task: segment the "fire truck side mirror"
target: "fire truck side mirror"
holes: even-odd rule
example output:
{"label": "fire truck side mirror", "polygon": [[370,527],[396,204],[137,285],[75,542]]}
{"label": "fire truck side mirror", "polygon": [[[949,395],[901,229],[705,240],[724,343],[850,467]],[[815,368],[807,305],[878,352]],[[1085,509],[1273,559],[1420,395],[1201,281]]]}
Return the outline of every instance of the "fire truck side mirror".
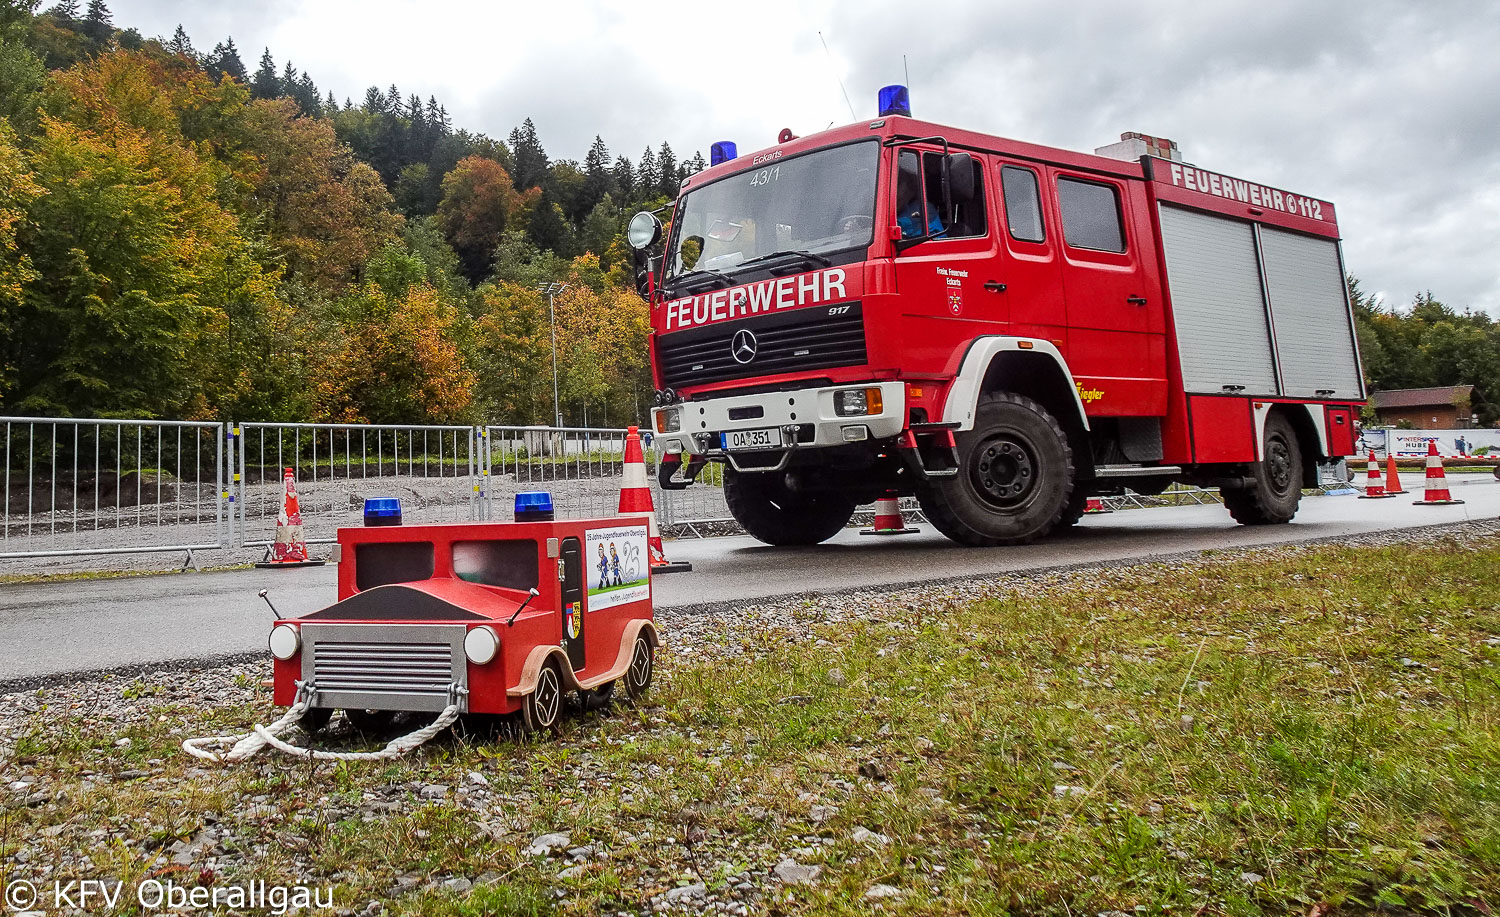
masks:
{"label": "fire truck side mirror", "polygon": [[948,155],[949,185],[952,203],[963,204],[972,201],[975,192],[973,159],[970,154],[962,151]]}

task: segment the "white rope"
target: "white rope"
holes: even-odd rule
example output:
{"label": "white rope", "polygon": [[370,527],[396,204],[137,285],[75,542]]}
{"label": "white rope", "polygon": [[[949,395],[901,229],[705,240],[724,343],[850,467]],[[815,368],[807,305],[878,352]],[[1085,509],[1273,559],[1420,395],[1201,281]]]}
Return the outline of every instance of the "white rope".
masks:
{"label": "white rope", "polygon": [[[182,742],[183,751],[194,757],[216,763],[240,761],[253,756],[268,746],[290,755],[318,760],[357,761],[390,759],[417,748],[451,725],[460,715],[459,705],[455,702],[446,707],[432,723],[409,734],[392,739],[383,749],[373,752],[327,752],[291,745],[278,736],[299,722],[311,703],[308,697],[300,695],[283,716],[268,726],[256,724],[248,734],[216,736],[189,739]],[[233,745],[226,754],[220,755],[206,749]]]}
{"label": "white rope", "polygon": [[406,735],[391,740],[383,749],[372,752],[329,752],[295,746],[283,741],[268,727],[258,725],[254,726],[254,734],[263,740],[264,744],[290,755],[318,760],[353,761],[383,760],[393,758],[419,747],[452,724],[458,718],[460,711],[457,704],[449,704],[431,724]]}

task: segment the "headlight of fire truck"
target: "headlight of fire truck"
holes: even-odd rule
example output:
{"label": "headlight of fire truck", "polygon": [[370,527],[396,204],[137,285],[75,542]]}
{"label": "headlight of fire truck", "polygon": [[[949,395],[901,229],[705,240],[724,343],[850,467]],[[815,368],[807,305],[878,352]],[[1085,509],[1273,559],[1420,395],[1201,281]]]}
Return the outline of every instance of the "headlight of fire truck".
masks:
{"label": "headlight of fire truck", "polygon": [[883,409],[882,393],[879,388],[841,390],[835,394],[835,408],[837,415],[843,417],[873,415],[881,413]]}
{"label": "headlight of fire truck", "polygon": [[488,663],[494,659],[498,651],[500,640],[494,629],[487,626],[479,626],[468,631],[464,640],[464,650],[467,658],[472,664],[483,665]]}
{"label": "headlight of fire truck", "polygon": [[294,657],[300,650],[300,634],[298,628],[285,624],[281,624],[274,627],[270,634],[268,641],[269,649],[275,658],[282,661],[287,661]]}
{"label": "headlight of fire truck", "polygon": [[656,427],[658,433],[675,433],[681,430],[681,409],[664,409],[658,411],[656,415]]}

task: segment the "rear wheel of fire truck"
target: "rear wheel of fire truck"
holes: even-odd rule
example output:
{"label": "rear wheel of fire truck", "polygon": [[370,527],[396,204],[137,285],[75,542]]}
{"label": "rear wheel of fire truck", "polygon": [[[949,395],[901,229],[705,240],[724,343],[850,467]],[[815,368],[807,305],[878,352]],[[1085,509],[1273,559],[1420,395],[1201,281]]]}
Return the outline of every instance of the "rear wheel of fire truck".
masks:
{"label": "rear wheel of fire truck", "polygon": [[1244,488],[1220,488],[1225,506],[1236,521],[1246,525],[1281,524],[1289,521],[1296,515],[1303,485],[1303,468],[1299,442],[1290,421],[1281,413],[1273,413],[1266,421],[1264,432],[1263,459],[1252,467],[1253,486]]}
{"label": "rear wheel of fire truck", "polygon": [[522,705],[520,721],[522,732],[528,734],[555,729],[562,711],[563,691],[559,667],[555,661],[548,661],[539,671],[536,684],[532,692],[527,695]]}
{"label": "rear wheel of fire truck", "polygon": [[631,662],[624,677],[626,692],[632,701],[641,699],[649,689],[654,672],[654,650],[646,636],[637,636],[634,646]]}
{"label": "rear wheel of fire truck", "polygon": [[831,491],[800,493],[787,489],[783,475],[776,473],[739,472],[727,467],[724,473],[724,495],[730,514],[754,538],[770,545],[785,546],[817,544],[831,538],[847,525],[856,507],[854,499],[844,494]]}
{"label": "rear wheel of fire truck", "polygon": [[918,490],[918,498],[925,515],[939,531],[952,540],[972,546],[1019,545],[1047,534],[1059,524],[1070,504],[1073,485],[1072,452],[1063,429],[1047,409],[1032,399],[1011,393],[998,392],[981,395],[973,430],[956,435],[959,457],[958,475],[937,479]]}

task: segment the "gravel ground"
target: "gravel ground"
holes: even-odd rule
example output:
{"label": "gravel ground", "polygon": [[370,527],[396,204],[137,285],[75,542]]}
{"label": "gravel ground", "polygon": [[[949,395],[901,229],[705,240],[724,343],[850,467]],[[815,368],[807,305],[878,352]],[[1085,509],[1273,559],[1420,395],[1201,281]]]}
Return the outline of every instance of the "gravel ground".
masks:
{"label": "gravel ground", "polygon": [[[0,867],[37,881],[102,871],[110,845],[135,845],[140,855],[155,855],[157,868],[233,875],[267,845],[284,842],[287,825],[278,824],[270,796],[249,789],[238,797],[237,811],[210,812],[192,837],[149,842],[150,832],[117,832],[117,822],[47,821],[68,799],[103,783],[141,780],[144,786],[177,780],[213,780],[213,770],[162,760],[122,760],[130,740],[116,742],[122,761],[100,754],[77,774],[48,773],[45,763],[18,757],[13,743],[28,730],[62,728],[85,717],[120,733],[168,720],[162,709],[185,704],[203,711],[264,703],[267,662],[255,659],[143,674],[135,680],[90,678],[0,697],[0,801],[39,809],[43,835],[69,851],[58,859],[36,858],[25,842]],[[697,883],[662,891],[661,877],[638,876],[635,895],[644,910],[744,914],[758,909],[795,884],[817,881],[817,867],[799,865],[809,848],[776,849],[755,837],[693,839],[689,824],[686,838],[617,836],[617,846],[575,847],[544,824],[518,824],[505,813],[517,809],[518,797],[492,793],[486,777],[476,771],[455,788],[410,781],[368,786],[359,801],[327,795],[312,805],[329,822],[407,812],[438,802],[471,812],[484,832],[512,840],[557,878],[559,899],[570,870],[601,859],[627,859],[640,844],[675,846],[683,873],[699,872],[699,864],[746,863],[728,884],[712,891]],[[1195,553],[1141,564],[1088,566],[972,578],[889,591],[865,590],[829,595],[810,594],[746,607],[724,605],[666,612],[657,617],[665,641],[657,678],[669,681],[683,665],[768,654],[817,639],[813,627],[856,619],[871,622],[907,618],[918,608],[948,615],[975,601],[1025,591],[1095,586],[1182,564],[1224,564],[1246,555],[1261,559],[1295,555],[1308,547],[1301,544],[1242,552]],[[1439,536],[1476,548],[1500,533],[1500,519],[1327,540],[1338,544],[1381,545],[1428,542]],[[582,728],[568,731],[549,752],[552,761],[602,780],[630,780],[630,774],[607,774],[599,761],[601,730]],[[440,873],[391,875],[390,897],[433,886],[464,892],[475,885],[503,881],[499,874],[455,875]],[[249,786],[274,786],[280,775],[300,766],[270,754],[237,766],[253,771]],[[642,727],[658,732],[674,730],[669,712],[646,704]],[[293,867],[310,882],[339,882],[339,875],[310,875],[309,861],[293,853]],[[808,800],[814,812],[838,803],[836,786],[827,799]],[[879,833],[859,827],[854,841],[880,844]],[[207,727],[199,722],[171,729],[176,735],[195,734]],[[378,913],[384,906],[375,901],[345,913]],[[808,848],[833,842],[813,835],[800,840]],[[524,774],[526,756],[512,756],[510,767]],[[526,783],[521,795],[546,792],[540,784]]]}

